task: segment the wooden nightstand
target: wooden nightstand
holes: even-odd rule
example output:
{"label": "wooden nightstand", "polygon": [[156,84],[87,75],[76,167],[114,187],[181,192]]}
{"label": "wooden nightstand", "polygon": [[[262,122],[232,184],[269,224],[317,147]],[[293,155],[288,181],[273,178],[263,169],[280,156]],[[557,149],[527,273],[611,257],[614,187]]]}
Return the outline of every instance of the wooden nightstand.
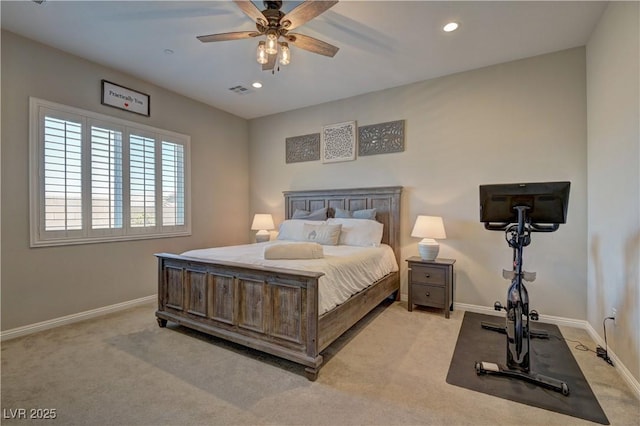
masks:
{"label": "wooden nightstand", "polygon": [[446,318],[449,318],[449,313],[453,308],[454,271],[453,270],[454,259],[448,259],[438,258],[432,261],[423,260],[419,257],[415,256],[407,259],[409,270],[408,293],[408,310],[413,311],[413,304],[444,309]]}

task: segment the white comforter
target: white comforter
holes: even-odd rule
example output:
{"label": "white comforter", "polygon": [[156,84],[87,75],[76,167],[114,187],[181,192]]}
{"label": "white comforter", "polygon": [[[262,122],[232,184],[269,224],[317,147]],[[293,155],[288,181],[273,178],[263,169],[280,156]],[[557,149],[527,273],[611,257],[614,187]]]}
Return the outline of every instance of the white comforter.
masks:
{"label": "white comforter", "polygon": [[364,289],[379,279],[392,272],[398,271],[398,267],[393,251],[390,246],[382,244],[378,247],[359,247],[342,245],[334,246],[323,246],[325,257],[318,259],[278,260],[266,260],[263,255],[265,246],[275,244],[292,244],[286,241],[271,241],[263,243],[193,250],[182,253],[183,256],[211,260],[217,260],[269,267],[276,267],[299,270],[322,272],[326,275],[319,278],[319,314],[323,314],[345,301],[352,295]]}

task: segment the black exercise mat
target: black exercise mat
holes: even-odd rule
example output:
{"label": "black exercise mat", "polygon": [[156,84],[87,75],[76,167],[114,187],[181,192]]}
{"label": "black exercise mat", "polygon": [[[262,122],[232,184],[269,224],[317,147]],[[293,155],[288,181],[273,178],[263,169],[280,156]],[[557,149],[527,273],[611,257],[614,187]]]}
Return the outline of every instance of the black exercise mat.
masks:
{"label": "black exercise mat", "polygon": [[[501,333],[481,328],[481,322],[489,322],[504,325],[505,319],[501,317],[465,312],[465,313],[446,381],[450,384],[525,404],[607,425],[610,424],[565,341],[552,337],[548,339],[531,339],[530,349],[531,371],[563,381],[569,386],[570,395],[564,396],[558,392],[540,387],[522,380],[496,375],[476,375],[475,362],[479,360],[506,365],[506,335]],[[561,336],[560,331],[556,325],[534,322],[530,322],[531,329],[546,330],[550,335]]]}

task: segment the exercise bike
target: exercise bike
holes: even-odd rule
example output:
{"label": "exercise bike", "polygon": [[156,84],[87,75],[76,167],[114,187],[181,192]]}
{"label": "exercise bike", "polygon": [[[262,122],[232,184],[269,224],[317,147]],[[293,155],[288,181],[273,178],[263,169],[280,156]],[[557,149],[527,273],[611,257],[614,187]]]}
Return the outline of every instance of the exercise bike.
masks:
{"label": "exercise bike", "polygon": [[[537,320],[539,316],[537,311],[529,309],[529,296],[523,281],[531,282],[535,280],[536,273],[523,271],[523,249],[531,243],[531,232],[554,232],[559,228],[559,224],[544,225],[532,222],[532,216],[530,212],[536,208],[536,200],[540,200],[540,194],[524,194],[507,197],[501,195],[497,197],[483,196],[486,202],[481,205],[481,209],[491,210],[490,201],[507,202],[514,214],[509,216],[509,220],[498,224],[485,221],[485,229],[495,231],[504,231],[507,243],[513,250],[513,267],[511,271],[503,270],[503,277],[512,281],[507,293],[507,307],[495,301],[494,310],[506,310],[506,326],[482,322],[483,328],[506,334],[507,346],[506,365],[483,361],[474,363],[477,375],[490,374],[524,380],[539,386],[559,392],[566,396],[569,396],[569,388],[566,382],[531,371],[530,364],[530,338],[549,338],[547,331],[529,329],[529,320]],[[556,205],[564,205],[563,220],[566,216],[566,204],[568,200],[568,185],[564,202]],[[518,189],[530,185],[529,191],[542,184],[519,184]],[[490,188],[489,193],[500,189],[504,192],[504,188]],[[552,197],[548,195],[541,198],[550,201]],[[542,214],[539,202],[537,215]],[[517,223],[513,224],[512,219],[517,219]],[[510,192],[514,192],[514,188],[509,188]],[[501,219],[505,219],[503,210]],[[483,197],[481,185],[481,199]],[[556,216],[552,220],[559,220]]]}

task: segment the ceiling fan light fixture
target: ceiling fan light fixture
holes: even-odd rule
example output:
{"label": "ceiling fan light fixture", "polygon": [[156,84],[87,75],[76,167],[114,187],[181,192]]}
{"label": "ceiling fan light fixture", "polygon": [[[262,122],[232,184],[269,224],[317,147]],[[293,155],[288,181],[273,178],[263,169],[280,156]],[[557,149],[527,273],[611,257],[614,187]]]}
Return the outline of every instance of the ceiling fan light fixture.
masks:
{"label": "ceiling fan light fixture", "polygon": [[268,61],[268,55],[266,51],[266,45],[265,41],[260,41],[258,45],[257,52],[257,62],[260,64],[266,64]]}
{"label": "ceiling fan light fixture", "polygon": [[[332,57],[338,52],[339,48],[323,41],[301,34],[289,33],[289,30],[297,28],[320,15],[339,2],[336,0],[327,1],[307,0],[291,3],[298,3],[291,11],[286,13],[281,10],[284,1],[275,0],[263,2],[266,9],[260,11],[254,1],[234,0],[235,4],[255,23],[256,27],[254,31],[238,31],[197,36],[198,41],[205,43],[247,39],[264,36],[263,41],[259,41],[256,52],[256,59],[263,71],[270,71],[274,74],[274,69],[281,69],[275,64],[286,65],[291,62],[291,54],[288,43],[292,43],[297,47],[310,52],[328,57]],[[284,42],[278,42],[282,36]],[[49,1],[47,0],[31,0],[35,1]]]}
{"label": "ceiling fan light fixture", "polygon": [[266,33],[266,53],[270,55],[272,55],[277,54],[278,48],[278,37],[275,31],[271,30]]}
{"label": "ceiling fan light fixture", "polygon": [[279,61],[281,65],[288,65],[290,62],[291,58],[290,54],[290,50],[287,42],[281,42],[280,45],[280,59]]}

